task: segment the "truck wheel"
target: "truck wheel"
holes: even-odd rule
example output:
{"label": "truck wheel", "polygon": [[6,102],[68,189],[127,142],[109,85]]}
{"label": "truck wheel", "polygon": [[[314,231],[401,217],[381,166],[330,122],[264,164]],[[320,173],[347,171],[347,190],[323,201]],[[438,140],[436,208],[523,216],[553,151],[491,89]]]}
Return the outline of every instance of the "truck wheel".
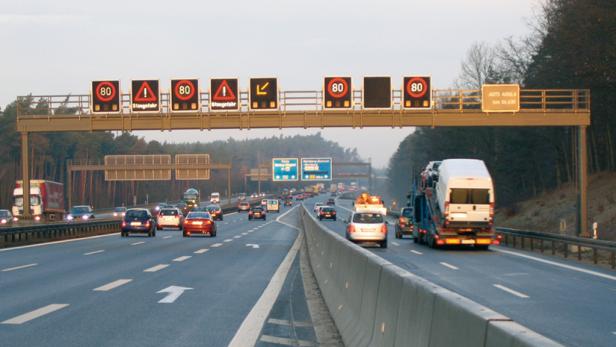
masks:
{"label": "truck wheel", "polygon": [[475,248],[478,250],[484,250],[484,251],[489,249],[489,245],[475,245]]}

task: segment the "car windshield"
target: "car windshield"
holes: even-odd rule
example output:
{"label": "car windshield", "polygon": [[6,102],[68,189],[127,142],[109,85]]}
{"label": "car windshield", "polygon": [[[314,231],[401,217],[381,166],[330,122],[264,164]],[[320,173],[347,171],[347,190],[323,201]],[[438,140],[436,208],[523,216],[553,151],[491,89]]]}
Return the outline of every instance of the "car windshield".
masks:
{"label": "car windshield", "polygon": [[255,212],[261,212],[264,210],[261,208],[253,208],[252,210]]}
{"label": "car windshield", "polygon": [[114,212],[122,212],[126,211],[126,208],[124,207],[116,207],[114,210]]}
{"label": "car windshield", "polygon": [[413,213],[413,210],[410,208],[405,208],[404,210],[403,208],[401,215],[404,217],[411,218]]}
{"label": "car windshield", "polygon": [[375,213],[357,213],[353,215],[353,222],[356,223],[368,224],[371,223],[383,223],[383,217],[381,214]]}
{"label": "car windshield", "polygon": [[77,206],[72,208],[71,208],[70,212],[71,214],[75,214],[88,213],[89,212],[89,208],[85,206]]}
{"label": "car windshield", "polygon": [[178,211],[175,209],[165,209],[161,210],[160,214],[164,216],[176,216],[178,215]]}
{"label": "car windshield", "polygon": [[206,208],[210,211],[216,211],[220,209],[220,207],[215,205],[211,205]]}
{"label": "car windshield", "polygon": [[0,218],[4,218],[9,217],[11,216],[10,212],[7,210],[0,210]]}
{"label": "car windshield", "polygon": [[325,207],[320,209],[322,212],[334,212],[335,210],[335,209],[330,207],[326,208]]}
{"label": "car windshield", "polygon": [[187,219],[210,219],[211,217],[209,213],[205,212],[192,212],[188,214]]}
{"label": "car windshield", "polygon": [[130,218],[143,219],[147,218],[148,216],[147,212],[143,210],[128,210],[126,213],[126,218]]}
{"label": "car windshield", "polygon": [[[30,205],[33,206],[40,205],[40,201],[39,196],[33,195],[31,195],[30,198]],[[20,207],[24,206],[23,205],[23,196],[18,196],[16,197],[15,198],[15,206]]]}

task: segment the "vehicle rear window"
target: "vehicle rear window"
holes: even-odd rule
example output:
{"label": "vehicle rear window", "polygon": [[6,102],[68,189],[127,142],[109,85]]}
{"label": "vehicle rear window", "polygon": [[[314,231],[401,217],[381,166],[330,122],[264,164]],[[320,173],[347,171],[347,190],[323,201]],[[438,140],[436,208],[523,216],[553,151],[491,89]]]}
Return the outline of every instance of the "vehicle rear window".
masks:
{"label": "vehicle rear window", "polygon": [[253,211],[257,212],[261,212],[264,210],[261,208],[253,208]]}
{"label": "vehicle rear window", "polygon": [[122,212],[126,211],[126,208],[122,207],[116,207],[114,210],[114,212]]}
{"label": "vehicle rear window", "polygon": [[0,217],[6,217],[10,216],[10,215],[9,211],[5,211],[7,210],[4,211],[0,211]]}
{"label": "vehicle rear window", "polygon": [[356,223],[383,223],[383,217],[381,214],[377,213],[357,213],[353,215],[353,222]]}
{"label": "vehicle rear window", "polygon": [[409,218],[413,217],[412,216],[412,212],[414,211],[410,208],[406,208],[402,210],[402,216]]}
{"label": "vehicle rear window", "polygon": [[146,211],[134,210],[131,210],[127,211],[125,216],[128,218],[147,218],[147,213]]}
{"label": "vehicle rear window", "polygon": [[489,191],[488,189],[451,189],[450,198],[450,204],[489,204],[490,200]]}
{"label": "vehicle rear window", "polygon": [[190,219],[194,219],[198,218],[207,219],[211,218],[209,213],[203,212],[192,212],[188,214],[187,218]]}
{"label": "vehicle rear window", "polygon": [[174,209],[165,209],[161,210],[160,214],[164,216],[174,216],[178,215],[178,211]]}
{"label": "vehicle rear window", "polygon": [[326,208],[325,207],[320,209],[322,212],[334,212],[335,210],[335,209],[330,207]]}

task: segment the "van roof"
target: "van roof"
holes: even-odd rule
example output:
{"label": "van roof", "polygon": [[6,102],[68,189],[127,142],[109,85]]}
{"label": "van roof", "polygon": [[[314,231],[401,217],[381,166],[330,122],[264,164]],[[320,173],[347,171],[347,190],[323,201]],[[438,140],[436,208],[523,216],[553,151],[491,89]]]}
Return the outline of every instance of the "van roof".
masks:
{"label": "van roof", "polygon": [[485,164],[482,160],[472,159],[445,159],[441,164],[439,168],[439,175],[446,179],[467,178],[467,177],[492,179]]}

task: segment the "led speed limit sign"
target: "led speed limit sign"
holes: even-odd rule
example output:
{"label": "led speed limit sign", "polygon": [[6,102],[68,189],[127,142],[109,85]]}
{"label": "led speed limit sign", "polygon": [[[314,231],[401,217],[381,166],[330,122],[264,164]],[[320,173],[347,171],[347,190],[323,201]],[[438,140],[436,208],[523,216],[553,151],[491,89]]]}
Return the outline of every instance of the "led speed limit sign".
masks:
{"label": "led speed limit sign", "polygon": [[111,80],[107,81],[93,81],[91,84],[91,111],[94,113],[116,113],[120,112],[120,100],[119,81],[115,80]]}
{"label": "led speed limit sign", "polygon": [[352,96],[351,77],[324,77],[323,94],[323,107],[327,109],[347,109],[352,107]]}
{"label": "led speed limit sign", "polygon": [[403,107],[409,109],[431,109],[431,97],[432,97],[430,77],[421,77],[415,76],[413,77],[404,77],[403,88]]}
{"label": "led speed limit sign", "polygon": [[198,79],[177,79],[171,81],[171,109],[173,112],[192,111],[197,111],[199,108],[199,94]]}

